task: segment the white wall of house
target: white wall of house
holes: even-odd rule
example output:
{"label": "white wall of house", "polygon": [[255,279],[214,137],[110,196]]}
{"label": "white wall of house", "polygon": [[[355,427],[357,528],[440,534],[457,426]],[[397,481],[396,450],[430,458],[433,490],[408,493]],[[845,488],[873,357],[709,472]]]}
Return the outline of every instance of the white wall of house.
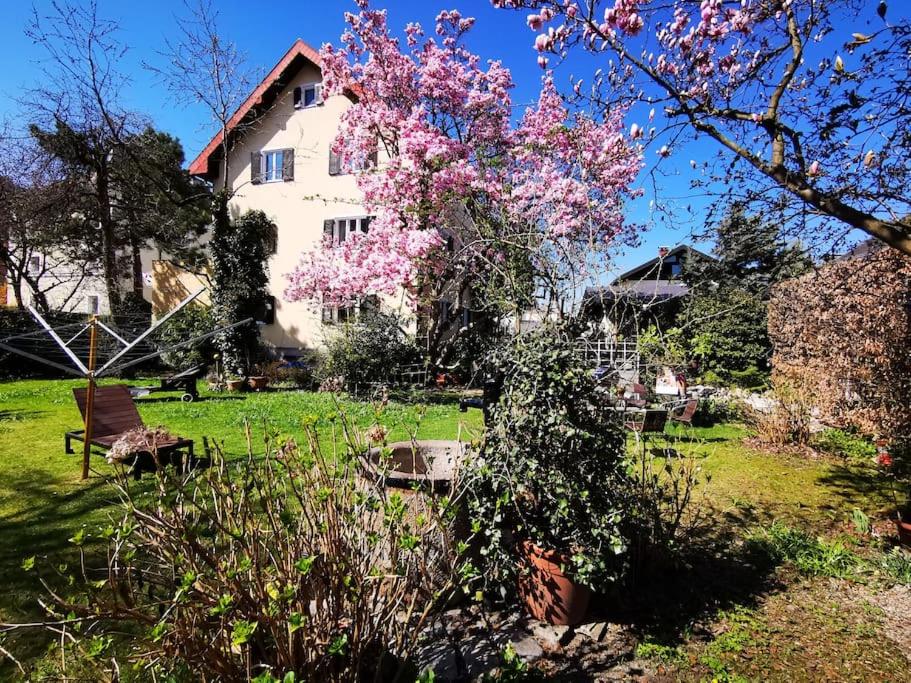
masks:
{"label": "white wall of house", "polygon": [[[235,144],[229,158],[229,183],[234,193],[230,205],[231,215],[238,216],[250,209],[261,210],[278,226],[277,251],[269,260],[269,291],[275,298],[275,323],[261,327],[263,340],[278,350],[293,353],[296,349],[321,347],[332,328],[323,324],[323,309],[314,302],[288,302],[282,297],[290,274],[298,264],[302,253],[315,249],[323,238],[324,220],[366,217],[353,174],[331,175],[329,171],[330,146],[336,135],[341,116],[352,103],[346,96],[329,97],[317,105],[294,108],[293,89],[321,82],[321,73],[315,65],[307,64],[289,82],[267,114]],[[251,154],[293,148],[294,162],[293,180],[267,179],[257,184],[252,183]],[[398,307],[402,303],[390,297],[384,304]],[[214,178],[214,186],[221,187],[221,178]]]}
{"label": "white wall of house", "polygon": [[[51,253],[32,256],[41,260],[36,266],[42,274],[38,281],[39,289],[44,290],[50,310],[90,314],[109,315],[111,310],[100,266],[84,274],[81,267],[77,267],[58,254]],[[148,301],[152,300],[153,264],[160,254],[157,250],[146,249],[141,252],[143,276],[143,296]],[[35,298],[31,290],[24,283],[23,288],[23,304],[28,306],[33,304]],[[132,291],[132,280],[124,279],[119,282],[122,292]],[[18,305],[13,290],[9,286],[7,304],[11,306]]]}

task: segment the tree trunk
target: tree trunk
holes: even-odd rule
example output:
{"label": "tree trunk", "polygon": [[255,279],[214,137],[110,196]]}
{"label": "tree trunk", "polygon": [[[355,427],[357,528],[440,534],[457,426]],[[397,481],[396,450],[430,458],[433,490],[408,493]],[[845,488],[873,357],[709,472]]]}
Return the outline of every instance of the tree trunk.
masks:
{"label": "tree trunk", "polygon": [[99,213],[99,225],[101,232],[101,238],[103,277],[110,308],[112,314],[118,308],[121,300],[117,279],[115,229],[111,206],[109,180],[107,163],[103,160],[97,167],[96,194]]}
{"label": "tree trunk", "polygon": [[141,255],[141,246],[133,236],[131,236],[132,266],[132,272],[133,292],[140,300],[143,296],[143,279]]}

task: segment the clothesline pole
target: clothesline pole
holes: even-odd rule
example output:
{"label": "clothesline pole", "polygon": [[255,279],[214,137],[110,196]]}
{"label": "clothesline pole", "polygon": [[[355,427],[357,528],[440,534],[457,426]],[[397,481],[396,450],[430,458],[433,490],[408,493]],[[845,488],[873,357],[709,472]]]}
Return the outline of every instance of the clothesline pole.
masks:
{"label": "clothesline pole", "polygon": [[82,480],[87,479],[89,475],[89,464],[91,445],[94,401],[96,385],[94,374],[96,358],[98,316],[93,315],[90,324],[89,354],[87,370],[88,384],[86,396],[86,403],[84,433]]}

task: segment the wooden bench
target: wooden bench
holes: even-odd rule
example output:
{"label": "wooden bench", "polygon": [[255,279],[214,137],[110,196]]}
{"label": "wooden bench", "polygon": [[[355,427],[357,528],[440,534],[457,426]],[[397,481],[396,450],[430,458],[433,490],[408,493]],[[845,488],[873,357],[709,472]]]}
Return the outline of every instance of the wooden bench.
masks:
{"label": "wooden bench", "polygon": [[[131,396],[128,385],[113,385],[96,388],[93,407],[91,444],[106,451],[112,447],[126,432],[145,427]],[[157,453],[160,463],[184,466],[183,453],[185,449],[190,464],[194,459],[193,440],[174,437],[158,445]],[[154,471],[156,463],[149,452],[136,452],[132,461],[134,477],[138,479],[144,470]],[[84,422],[86,413],[87,388],[73,388],[74,396]],[[84,442],[84,429],[65,432],[65,451],[69,454],[73,453],[71,445],[72,440]]]}

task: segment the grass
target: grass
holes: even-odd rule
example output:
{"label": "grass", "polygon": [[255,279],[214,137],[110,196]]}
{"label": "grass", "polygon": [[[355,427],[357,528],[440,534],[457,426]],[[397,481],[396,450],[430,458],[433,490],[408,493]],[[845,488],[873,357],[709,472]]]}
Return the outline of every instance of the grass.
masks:
{"label": "grass", "polygon": [[[871,466],[844,458],[811,458],[759,452],[743,445],[744,427],[723,424],[705,428],[670,427],[666,445],[695,458],[708,481],[704,491],[715,533],[738,543],[766,532],[766,552],[784,567],[779,587],[769,594],[759,585],[746,600],[739,598],[710,610],[707,619],[715,636],[706,641],[692,635],[691,624],[679,629],[676,638],[646,636],[636,655],[672,667],[685,680],[780,680],[813,678],[807,672],[837,679],[895,680],[911,676],[905,660],[893,656],[883,643],[879,619],[828,586],[834,576],[881,574],[903,584],[911,580],[911,561],[904,552],[872,554],[838,539],[865,518],[881,519],[889,503],[888,491]],[[112,495],[104,480],[111,470],[102,458],[94,457],[92,477],[80,480],[80,457],[63,455],[63,431],[80,426],[72,390],[80,381],[0,381],[0,582],[0,621],[29,619],[40,615],[35,599],[42,593],[33,575],[20,567],[24,557],[35,555],[55,561],[73,561],[72,545],[67,541],[82,527],[100,525],[111,511]],[[263,428],[294,436],[301,434],[301,419],[316,415],[321,431],[330,439],[339,407],[356,423],[365,427],[378,420],[391,431],[390,440],[406,439],[414,430],[421,439],[449,439],[480,432],[480,412],[458,413],[455,397],[444,397],[426,406],[392,402],[377,417],[372,404],[346,400],[337,404],[331,395],[302,392],[214,395],[203,390],[203,401],[183,405],[175,395],[153,395],[136,401],[146,425],[165,425],[171,432],[201,441],[204,436],[221,441],[228,456],[245,453],[244,419],[253,423],[254,450],[261,449]],[[40,657],[48,640],[34,635],[17,644],[25,657]],[[832,643],[840,643],[851,656],[832,656]],[[0,680],[14,672],[0,662]],[[868,665],[867,651],[879,657]],[[852,590],[867,587],[851,582]]]}
{"label": "grass", "polygon": [[[80,427],[80,417],[71,390],[84,382],[61,380],[31,381],[0,382],[0,582],[5,587],[0,596],[0,622],[30,620],[41,616],[36,600],[43,592],[34,575],[20,568],[24,558],[34,555],[54,561],[72,561],[75,556],[69,540],[81,527],[93,528],[107,521],[114,495],[104,479],[113,471],[102,457],[92,456],[92,476],[81,481],[81,443],[73,444],[79,455],[64,455],[63,432]],[[176,394],[157,394],[135,401],[146,425],[165,425],[170,432],[194,439],[200,452],[203,436],[219,441],[228,456],[245,454],[244,420],[253,425],[254,452],[263,450],[261,438],[264,429],[294,436],[302,434],[301,420],[316,415],[320,431],[330,438],[338,425],[332,419],[340,409],[356,424],[367,428],[378,418],[371,404],[345,400],[337,404],[331,395],[307,392],[278,392],[214,395],[201,388],[202,400],[191,404],[182,403]],[[379,421],[390,430],[390,440],[407,440],[412,433],[423,439],[452,439],[477,435],[482,420],[478,410],[460,414],[454,398],[424,406],[391,402],[383,409]],[[27,641],[26,651],[33,656],[39,653],[47,640],[39,638]],[[0,680],[8,672],[0,661]]]}

